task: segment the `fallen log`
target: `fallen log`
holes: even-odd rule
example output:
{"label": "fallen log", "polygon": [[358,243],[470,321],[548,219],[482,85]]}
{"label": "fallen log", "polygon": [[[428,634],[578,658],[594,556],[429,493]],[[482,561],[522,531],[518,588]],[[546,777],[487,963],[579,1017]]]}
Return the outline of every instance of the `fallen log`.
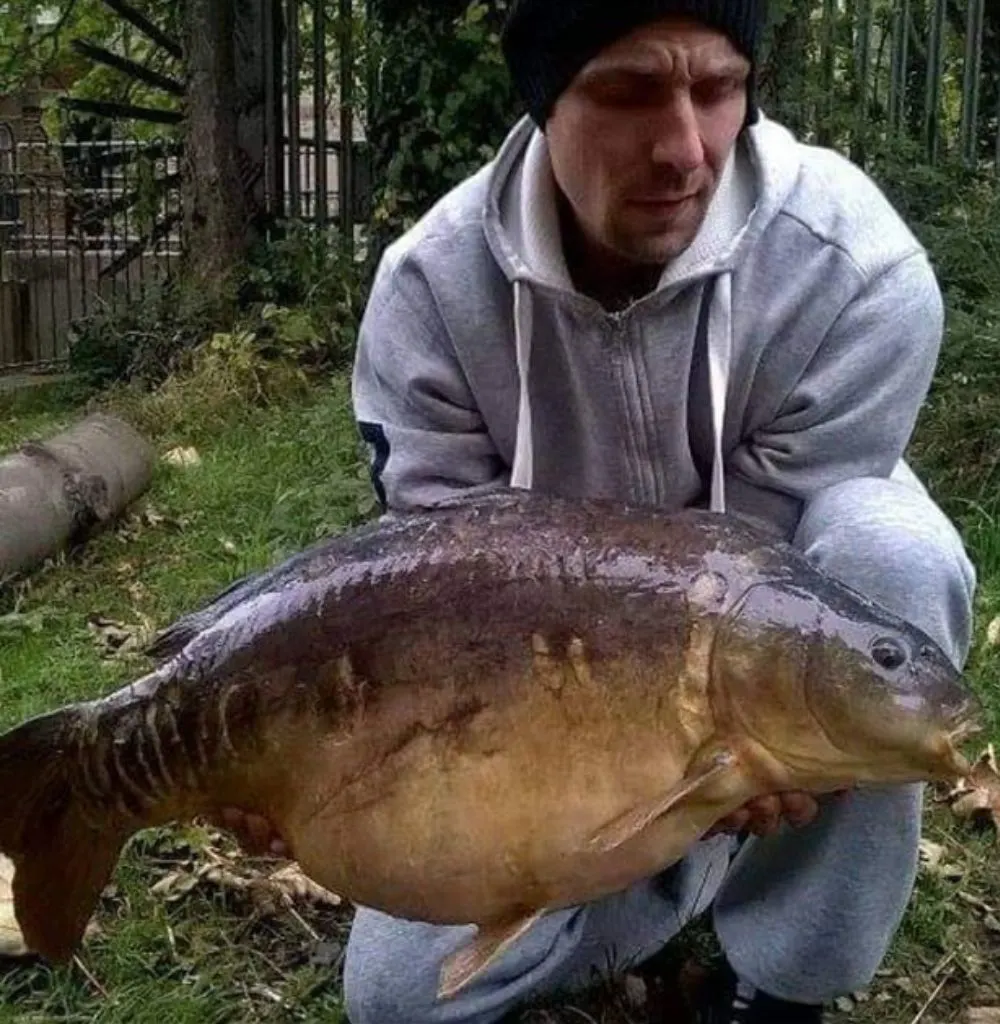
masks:
{"label": "fallen log", "polygon": [[60,551],[84,542],[94,531],[113,521],[149,487],[155,463],[155,449],[126,422],[105,414],[93,414],[48,440],[30,440],[0,460],[0,581],[29,570]]}

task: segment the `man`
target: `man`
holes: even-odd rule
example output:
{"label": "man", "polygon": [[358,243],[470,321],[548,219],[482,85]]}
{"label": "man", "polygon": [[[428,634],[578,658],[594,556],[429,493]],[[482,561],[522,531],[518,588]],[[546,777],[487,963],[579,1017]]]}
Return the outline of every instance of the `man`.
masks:
{"label": "man", "polygon": [[[677,508],[697,503],[747,516],[802,548],[815,562],[926,629],[960,665],[968,652],[974,575],[958,536],[902,461],[941,344],[943,308],[935,278],[921,247],[865,174],[832,152],[802,145],[756,109],[753,77],[763,0],[518,0],[503,35],[508,67],[531,113],[513,129],[494,160],[440,201],[382,260],[361,329],[354,382],[356,418],[372,450],[372,477],[385,508],[402,509],[507,484]],[[547,915],[454,1001],[434,1003],[438,966],[470,931],[397,920],[359,908],[345,958],[345,993],[351,1024],[490,1024],[531,997],[587,983],[594,971],[645,960],[708,905],[728,964],[702,1010],[704,1024],[807,1024],[821,1020],[821,1003],[869,983],[898,926],[915,878],[921,787],[896,787],[817,802],[801,793],[759,800],[723,823],[674,870],[600,903]],[[752,832],[731,861],[732,829]]]}

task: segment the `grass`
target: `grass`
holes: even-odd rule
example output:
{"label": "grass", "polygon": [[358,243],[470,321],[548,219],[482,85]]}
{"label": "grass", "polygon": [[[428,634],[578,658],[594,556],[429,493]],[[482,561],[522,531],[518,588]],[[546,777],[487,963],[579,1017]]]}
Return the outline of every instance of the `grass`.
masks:
{"label": "grass", "polygon": [[[194,447],[201,463],[187,469],[159,463],[150,492],[129,516],[78,551],[57,558],[29,578],[0,594],[0,728],[60,703],[106,693],[139,674],[147,664],[125,646],[109,650],[109,641],[133,634],[140,639],[239,577],[280,559],[322,535],[362,521],[371,511],[369,488],[350,420],[346,379],[337,376],[324,388],[258,407],[225,394],[225,381],[169,390],[151,402],[116,393],[107,400],[149,432],[161,454],[176,446]],[[50,1021],[113,1024],[291,1021],[337,1024],[345,1020],[339,986],[340,957],[351,919],[348,908],[300,908],[299,914],[262,912],[234,890],[208,883],[173,901],[151,892],[152,884],[179,866],[199,864],[214,833],[193,828],[144,834],[128,848],[100,910],[100,929],[70,969],[18,965],[0,972],[0,1024]],[[960,1024],[967,1006],[1000,1006],[1000,877],[996,837],[957,823],[943,805],[929,804],[925,836],[942,847],[947,871],[922,869],[916,893],[889,956],[870,990],[833,1008],[831,1020],[845,1024]],[[988,623],[1000,613],[1000,371],[994,353],[998,307],[953,312],[939,374],[919,426],[913,455],[935,494],[958,522],[980,572],[975,641],[968,674],[1000,723],[999,652],[984,641]],[[508,1024],[640,1024],[677,1019],[678,988],[648,976],[649,1005],[634,1005],[621,986],[603,986],[574,1000],[542,1003],[513,1016]],[[70,385],[0,395],[0,451],[26,438],[50,434],[82,416],[87,406]],[[705,962],[715,947],[700,921],[670,951],[674,960],[692,949]],[[233,846],[214,847],[235,858]]]}

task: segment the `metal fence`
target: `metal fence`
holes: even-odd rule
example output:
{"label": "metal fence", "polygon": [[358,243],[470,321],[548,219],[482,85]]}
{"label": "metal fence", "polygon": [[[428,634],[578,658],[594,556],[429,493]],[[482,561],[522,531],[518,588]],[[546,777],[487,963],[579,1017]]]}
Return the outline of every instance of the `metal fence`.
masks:
{"label": "metal fence", "polygon": [[235,31],[237,100],[241,154],[246,163],[248,191],[253,205],[266,221],[303,220],[322,225],[336,221],[349,243],[367,216],[370,188],[363,111],[359,110],[358,82],[366,82],[365,26],[370,25],[367,0],[248,0],[238,7]]}
{"label": "metal fence", "polygon": [[892,139],[906,139],[918,146],[921,158],[931,165],[946,160],[960,160],[969,166],[1000,168],[1000,3],[984,0],[790,0],[772,28],[764,72],[764,93],[772,110],[804,137],[848,151],[861,162],[868,147]]}
{"label": "metal fence", "polygon": [[[52,368],[67,361],[71,323],[78,317],[135,298],[145,286],[163,281],[178,265],[183,249],[180,162],[180,146],[170,139],[147,141],[117,141],[58,144],[47,142],[19,144],[0,154],[0,371]],[[299,137],[295,149],[285,146],[282,178],[297,185],[267,199],[270,210],[277,218],[320,222],[340,216],[340,141],[325,139],[325,160],[319,158],[313,137]],[[356,145],[351,196],[354,223],[365,221],[370,192],[363,146]]]}
{"label": "metal fence", "polygon": [[138,289],[169,274],[181,255],[181,214],[179,155],[176,145],[166,140],[136,142],[120,141],[60,144],[43,141],[16,144],[8,150],[0,169],[0,369],[45,368],[66,361],[68,329],[74,318],[133,295]]}
{"label": "metal fence", "polygon": [[346,182],[341,179],[342,147],[339,139],[322,139],[324,157],[320,157],[320,149],[314,136],[298,136],[294,146],[286,145],[282,165],[283,189],[273,196],[268,192],[267,207],[270,214],[278,220],[308,221],[319,225],[341,218],[341,194],[346,191],[346,200],[350,205],[349,220],[342,223],[363,224],[370,213],[371,185],[367,148],[363,140],[356,139],[351,149],[351,156],[347,170],[350,177]]}

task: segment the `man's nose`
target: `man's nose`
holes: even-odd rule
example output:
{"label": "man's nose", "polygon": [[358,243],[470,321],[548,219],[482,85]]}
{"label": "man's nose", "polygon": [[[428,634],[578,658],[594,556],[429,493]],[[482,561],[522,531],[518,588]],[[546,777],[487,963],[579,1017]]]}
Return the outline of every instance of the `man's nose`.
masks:
{"label": "man's nose", "polygon": [[655,163],[669,166],[681,172],[693,172],[703,164],[705,155],[697,112],[689,92],[679,89],[663,106],[654,124],[653,159]]}

